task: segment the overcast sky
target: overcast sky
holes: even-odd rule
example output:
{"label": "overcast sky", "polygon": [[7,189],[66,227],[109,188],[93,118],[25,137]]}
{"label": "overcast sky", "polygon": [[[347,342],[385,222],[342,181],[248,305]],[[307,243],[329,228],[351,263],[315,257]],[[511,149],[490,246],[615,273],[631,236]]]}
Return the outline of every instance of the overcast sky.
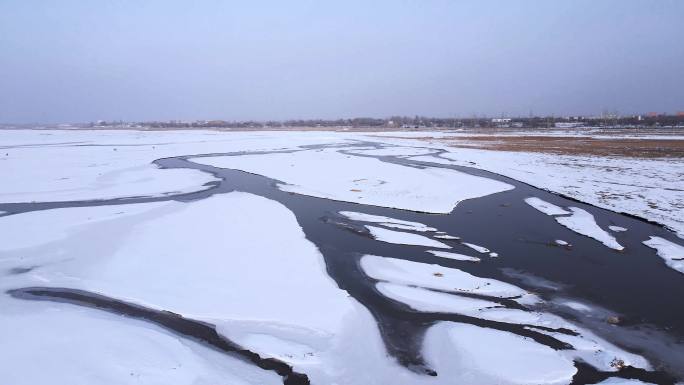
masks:
{"label": "overcast sky", "polygon": [[176,1],[0,0],[0,122],[75,122],[96,120],[245,119],[333,118],[362,116],[423,115],[447,117],[480,115],[577,114],[600,114],[603,109],[622,113],[684,110],[684,1],[672,0],[462,1],[398,0],[378,1]]}

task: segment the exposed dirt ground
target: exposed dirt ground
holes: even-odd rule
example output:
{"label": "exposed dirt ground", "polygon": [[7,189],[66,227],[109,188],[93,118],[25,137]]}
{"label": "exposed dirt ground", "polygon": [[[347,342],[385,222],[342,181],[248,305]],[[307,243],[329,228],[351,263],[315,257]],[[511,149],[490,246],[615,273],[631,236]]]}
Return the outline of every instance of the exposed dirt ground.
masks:
{"label": "exposed dirt ground", "polygon": [[617,156],[641,158],[684,158],[684,140],[670,139],[606,138],[542,136],[493,136],[448,137],[439,139],[451,146],[458,147],[477,148],[506,151],[537,152],[570,155]]}

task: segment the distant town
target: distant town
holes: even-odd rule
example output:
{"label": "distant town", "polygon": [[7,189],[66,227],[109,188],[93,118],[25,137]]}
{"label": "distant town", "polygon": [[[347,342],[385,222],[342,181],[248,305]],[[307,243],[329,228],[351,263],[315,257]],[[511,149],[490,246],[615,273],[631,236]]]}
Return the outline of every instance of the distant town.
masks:
{"label": "distant town", "polygon": [[35,128],[72,128],[76,129],[97,128],[122,129],[192,129],[211,128],[243,130],[278,130],[298,128],[357,129],[402,129],[407,130],[473,128],[533,128],[537,129],[552,128],[577,128],[588,127],[611,128],[684,128],[684,111],[671,114],[650,112],[642,115],[621,116],[616,113],[608,113],[597,116],[565,116],[489,117],[449,118],[393,116],[388,118],[367,118],[363,117],[346,119],[302,119],[278,121],[259,121],[197,120],[191,121],[179,120],[131,122],[119,120],[110,121],[100,120],[92,122],[80,123],[18,125],[0,124],[2,128],[30,127]]}

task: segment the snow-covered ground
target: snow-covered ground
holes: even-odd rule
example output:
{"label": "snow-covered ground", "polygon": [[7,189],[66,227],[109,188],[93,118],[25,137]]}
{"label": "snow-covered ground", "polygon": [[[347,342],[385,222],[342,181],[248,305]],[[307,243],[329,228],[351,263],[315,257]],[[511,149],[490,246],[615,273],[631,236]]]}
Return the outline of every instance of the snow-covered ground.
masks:
{"label": "snow-covered ground", "polygon": [[461,201],[512,189],[513,186],[491,179],[479,177],[447,169],[430,168],[422,170],[383,162],[377,159],[346,155],[335,149],[321,149],[278,154],[196,158],[196,162],[224,168],[232,168],[262,175],[285,182],[279,186],[282,190],[307,195],[343,201],[432,213],[448,213]]}
{"label": "snow-covered ground", "polygon": [[[206,188],[203,184],[217,180],[210,175],[196,170],[176,169],[161,169],[151,163],[157,159],[178,155],[241,151],[270,150],[309,144],[344,142],[344,138],[322,133],[298,133],[275,135],[266,132],[233,134],[205,131],[161,131],[151,132],[129,131],[85,131],[1,130],[0,135],[0,167],[2,178],[0,186],[0,199],[1,203],[87,200],[121,198],[136,196],[160,196],[201,190]],[[295,137],[295,146],[290,144]]]}
{"label": "snow-covered ground", "polygon": [[[439,139],[449,135],[445,133],[422,132],[393,135],[398,133],[385,133],[373,136],[401,146],[409,144],[446,149],[448,152],[439,157],[429,156],[415,156],[410,159],[475,167],[510,177],[543,189],[562,194],[599,207],[635,215],[668,226],[684,239],[684,162],[680,159],[652,159],[638,158],[560,155],[534,152],[516,152],[450,147]],[[651,138],[677,140],[684,140],[682,137],[660,136]],[[396,139],[403,135],[405,139]]]}
{"label": "snow-covered ground", "polygon": [[189,340],[182,340],[167,331],[140,321],[121,322],[120,316],[106,314],[96,310],[77,308],[71,305],[38,303],[3,299],[1,303],[0,322],[0,337],[2,344],[0,351],[1,383],[15,385],[56,384],[90,385],[95,384],[111,385],[128,383],[193,385],[198,383],[247,385],[252,384],[282,384],[281,378],[273,372],[264,371],[238,358],[230,357]]}
{"label": "snow-covered ground", "polygon": [[[375,324],[367,310],[344,292],[327,276],[321,255],[305,238],[292,213],[278,203],[246,193],[229,193],[190,203],[171,202],[47,210],[5,217],[0,220],[0,232],[5,236],[0,253],[0,271],[31,267],[30,272],[4,277],[0,289],[35,286],[65,287],[90,291],[215,324],[220,332],[249,349],[265,356],[273,356],[289,363],[296,369],[306,373],[315,384],[339,382],[339,369],[360,374],[348,382],[361,384],[387,376],[404,375],[408,383],[420,383],[418,377],[387,358]],[[30,328],[21,326],[25,321],[38,322],[38,315],[27,316],[37,308],[47,308],[46,325],[53,319],[60,325],[67,325],[74,312],[80,317],[71,330],[75,333],[80,325],[88,325],[108,335],[101,346],[103,352],[90,358],[106,357],[112,367],[124,367],[136,357],[123,350],[107,353],[115,339],[132,327],[125,321],[103,323],[97,319],[112,317],[62,304],[39,304],[11,298],[4,294],[0,298],[3,313],[0,319],[0,332],[7,333],[20,328],[30,334]],[[201,363],[176,372],[173,365],[162,365],[163,356],[146,364],[160,365],[145,383],[215,382],[210,379],[223,373],[229,378],[241,374],[242,368],[231,364]],[[70,378],[86,363],[43,366],[31,372],[26,383],[34,383],[41,378]],[[148,342],[180,364],[189,345],[151,340],[140,332],[136,338],[142,338],[129,349],[146,349]],[[60,355],[70,341],[70,335],[59,331],[55,333],[41,332],[44,355]],[[17,364],[2,370],[13,378],[22,376],[30,362],[19,356],[12,359]],[[100,367],[116,383],[120,383],[120,373],[109,373],[107,367],[94,366],[94,376]],[[247,383],[262,384],[267,374],[242,378]],[[91,336],[81,334],[72,349],[78,348]],[[357,355],[358,345],[363,345],[364,357]],[[139,353],[156,356],[156,350]],[[92,335],[91,345],[101,340]],[[373,366],[373,372],[365,371],[364,366]],[[213,365],[204,371],[200,365]],[[288,245],[286,253],[281,245]]]}
{"label": "snow-covered ground", "polygon": [[[72,304],[14,298],[6,291],[26,287],[47,287],[83,290],[214,325],[219,334],[264,358],[272,357],[307,375],[313,384],[450,384],[454,383],[569,384],[577,370],[572,361],[581,360],[602,371],[616,372],[615,362],[649,370],[650,363],[553,314],[530,309],[545,304],[541,297],[513,284],[452,267],[367,254],[358,261],[361,273],[379,297],[412,311],[456,314],[545,334],[572,346],[560,351],[513,332],[454,322],[438,322],[428,328],[420,348],[428,366],[440,374],[433,378],[404,367],[388,354],[376,320],[370,311],[329,277],[322,253],[306,236],[293,213],[276,201],[244,192],[231,192],[185,202],[166,199],[155,202],[60,208],[0,216],[0,382],[15,384],[53,383],[236,384],[283,383],[278,375],[147,322]],[[370,137],[364,134],[308,132],[259,133],[94,131],[2,131],[0,138],[0,203],[69,201],[168,195],[204,190],[216,178],[198,170],[157,168],[152,161],[185,154],[198,163],[258,173],[281,181],[279,189],[292,193],[369,205],[433,213],[448,213],[461,201],[513,189],[512,185],[451,170],[409,167],[356,155],[404,155],[427,161],[476,165],[503,174],[518,172],[538,184],[553,179],[551,171],[561,172],[545,159],[521,171],[527,163],[478,151],[457,149],[437,159],[422,147],[370,149],[362,147],[309,149],[301,146],[351,144]],[[427,249],[456,247],[495,257],[487,247],[456,238],[426,224],[344,210],[338,214],[348,220],[361,222],[376,241],[408,246],[432,260],[482,268],[486,261],[470,255]],[[561,224],[613,247],[608,234],[576,207],[561,208],[537,199],[527,202],[554,217]],[[648,242],[672,267],[681,265],[681,246],[654,236]],[[610,177],[595,183],[582,179],[577,198],[591,202],[593,187],[602,191]],[[648,187],[672,192],[662,198],[671,206],[678,196],[670,180]],[[226,152],[292,150],[287,153],[224,156]],[[570,182],[571,172],[543,186],[552,189]],[[682,172],[673,167],[664,171],[667,178]],[[575,335],[558,332],[558,327],[574,331]],[[391,143],[396,138],[375,139]]]}
{"label": "snow-covered ground", "polygon": [[[358,153],[411,156],[415,159],[477,167],[500,174],[601,207],[642,217],[668,226],[684,238],[684,167],[679,159],[645,159],[577,156],[485,150],[449,147],[438,139],[454,133],[426,132],[382,133],[367,134],[319,132],[255,132],[226,133],[209,131],[108,131],[2,130],[0,138],[0,166],[3,182],[0,186],[0,202],[16,202],[100,199],[138,195],[156,196],[178,191],[202,190],[204,183],[214,180],[211,176],[191,170],[161,170],[150,163],[155,159],[180,155],[284,149],[291,149],[301,145],[346,143],[350,140],[373,140],[403,146],[384,150],[359,150]],[[435,174],[407,172],[392,165],[378,165],[374,159],[350,159],[343,155],[323,157],[320,151],[307,151],[297,155],[272,154],[269,167],[255,157],[214,158],[211,162],[226,166],[238,166],[290,183],[285,188],[301,193],[378,205],[379,195],[390,192],[393,196],[380,204],[422,211],[447,212],[460,200],[509,189],[499,182],[449,172],[450,185],[470,185],[475,182],[483,187],[470,189],[470,193],[447,191],[439,193],[421,190],[421,186],[443,177],[440,170]],[[442,158],[423,155],[426,147],[448,149]],[[333,177],[324,173],[344,161],[347,165]],[[381,168],[383,179],[367,173],[369,165]],[[398,171],[407,182],[386,186],[397,179]],[[315,181],[301,179],[301,175],[316,175]],[[331,185],[330,178],[338,180]]]}
{"label": "snow-covered ground", "polygon": [[675,131],[665,128],[659,129],[615,129],[611,128],[605,129],[597,127],[587,127],[585,128],[560,128],[516,129],[506,128],[500,129],[484,128],[477,130],[468,128],[450,129],[442,131],[429,131],[424,129],[419,131],[390,131],[380,132],[369,134],[375,137],[406,138],[436,138],[445,139],[489,136],[493,135],[501,137],[518,137],[522,136],[543,137],[570,137],[613,140],[628,139],[661,140],[667,139],[676,140],[684,140],[684,135],[681,135],[681,131]]}

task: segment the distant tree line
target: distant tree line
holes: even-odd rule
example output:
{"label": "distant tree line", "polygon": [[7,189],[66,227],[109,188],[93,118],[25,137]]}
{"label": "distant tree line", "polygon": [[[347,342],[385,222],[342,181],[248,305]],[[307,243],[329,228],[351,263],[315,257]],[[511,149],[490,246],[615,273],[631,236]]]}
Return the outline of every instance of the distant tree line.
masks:
{"label": "distant tree line", "polygon": [[415,129],[440,128],[463,128],[468,127],[491,128],[513,127],[526,128],[542,128],[553,127],[558,123],[573,123],[579,125],[594,127],[666,127],[679,126],[684,127],[684,113],[675,115],[664,115],[620,116],[610,115],[599,117],[556,117],[552,116],[540,117],[518,117],[503,119],[487,117],[455,118],[439,118],[419,116],[393,116],[389,118],[372,118],[364,117],[345,119],[305,119],[278,121],[236,121],[214,120],[182,121],[175,120],[167,121],[149,121],[143,122],[105,121],[91,122],[85,126],[90,127],[123,127],[174,128],[181,129],[204,128],[247,129],[261,130],[266,129],[279,129],[300,127],[345,128],[392,128]]}

